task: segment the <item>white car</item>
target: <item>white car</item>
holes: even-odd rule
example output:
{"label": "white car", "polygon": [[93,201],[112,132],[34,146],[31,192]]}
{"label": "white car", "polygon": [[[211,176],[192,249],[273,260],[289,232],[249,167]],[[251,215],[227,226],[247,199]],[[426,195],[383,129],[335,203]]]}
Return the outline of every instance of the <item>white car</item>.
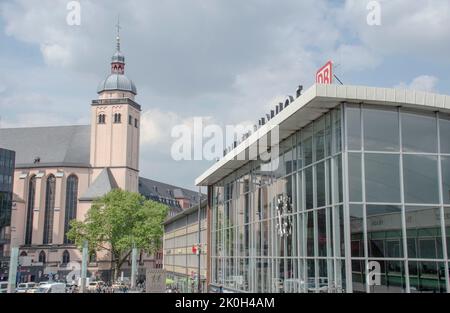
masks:
{"label": "white car", "polygon": [[0,294],[5,293],[7,293],[8,287],[8,282],[0,282]]}
{"label": "white car", "polygon": [[16,289],[16,293],[27,293],[32,289],[38,286],[37,285],[37,284],[33,282],[28,282],[30,283],[20,283]]}
{"label": "white car", "polygon": [[38,286],[36,293],[66,293],[66,284],[62,283],[46,283],[48,284],[43,284]]}
{"label": "white car", "polygon": [[94,282],[90,282],[88,286],[87,287],[88,292],[95,292],[100,286],[100,288],[104,286],[106,284],[102,281],[96,281]]}

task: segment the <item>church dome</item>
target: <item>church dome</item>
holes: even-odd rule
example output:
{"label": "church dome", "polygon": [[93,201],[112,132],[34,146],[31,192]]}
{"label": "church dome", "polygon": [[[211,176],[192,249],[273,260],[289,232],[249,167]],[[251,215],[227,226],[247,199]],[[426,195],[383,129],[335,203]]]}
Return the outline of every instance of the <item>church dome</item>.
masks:
{"label": "church dome", "polygon": [[133,93],[135,95],[137,94],[137,90],[135,85],[132,80],[131,80],[124,75],[122,74],[112,73],[104,80],[99,84],[97,92],[99,94],[105,91],[124,91]]}
{"label": "church dome", "polygon": [[125,58],[123,54],[121,53],[123,52],[117,51],[113,56],[112,58],[112,62],[118,62],[125,63]]}
{"label": "church dome", "polygon": [[117,27],[116,50],[112,57],[111,66],[111,74],[98,85],[97,93],[99,94],[106,91],[122,91],[129,92],[137,96],[137,90],[135,85],[132,80],[125,76],[125,55],[121,52],[120,37],[120,26],[118,23]]}

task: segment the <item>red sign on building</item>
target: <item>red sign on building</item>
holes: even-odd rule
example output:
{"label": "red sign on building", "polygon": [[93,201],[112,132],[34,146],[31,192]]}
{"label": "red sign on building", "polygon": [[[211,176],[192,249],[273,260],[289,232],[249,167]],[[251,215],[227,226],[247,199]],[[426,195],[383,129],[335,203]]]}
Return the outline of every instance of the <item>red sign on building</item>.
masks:
{"label": "red sign on building", "polygon": [[316,74],[316,83],[319,84],[332,84],[333,72],[333,65],[332,61],[328,61],[321,69],[320,68]]}

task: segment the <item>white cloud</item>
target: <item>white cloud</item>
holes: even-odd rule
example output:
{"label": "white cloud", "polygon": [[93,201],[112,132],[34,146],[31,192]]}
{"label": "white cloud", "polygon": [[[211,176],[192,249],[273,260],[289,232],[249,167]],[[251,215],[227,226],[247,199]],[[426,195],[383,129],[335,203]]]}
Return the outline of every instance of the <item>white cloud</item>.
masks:
{"label": "white cloud", "polygon": [[364,46],[360,45],[341,44],[337,50],[334,57],[335,63],[339,63],[339,71],[348,72],[357,71],[357,72],[369,69],[373,69],[377,67],[381,62],[381,58],[377,55],[371,50]]}
{"label": "white cloud", "polygon": [[[5,114],[11,124],[22,125],[27,123],[47,125],[51,123],[72,124],[89,119],[90,100],[96,97],[95,91],[98,81],[109,72],[109,59],[114,50],[116,13],[121,12],[122,30],[122,49],[127,59],[127,75],[135,81],[139,92],[137,99],[145,111],[142,118],[143,171],[171,172],[173,165],[170,160],[170,130],[175,125],[192,123],[193,116],[210,116],[212,121],[220,121],[221,126],[242,121],[255,122],[289,94],[293,95],[298,85],[303,84],[306,88],[313,83],[315,71],[330,58],[339,64],[338,74],[357,80],[364,70],[381,84],[385,81],[382,75],[374,71],[389,58],[414,55],[431,62],[447,62],[450,49],[450,33],[447,0],[408,0],[382,1],[382,26],[370,28],[366,22],[366,0],[348,1],[344,4],[323,0],[246,1],[158,0],[111,1],[107,0],[82,0],[81,26],[69,27],[66,22],[67,0],[5,0],[0,2],[0,17],[10,41],[25,42],[27,47],[35,48],[43,62],[34,60],[33,66],[23,64],[21,55],[12,66],[15,55],[1,55],[0,65],[9,74],[1,79],[0,92],[5,85],[0,106],[8,110]],[[416,82],[405,83],[408,87],[436,89],[436,80],[420,79]],[[155,160],[155,149],[160,154],[157,166],[150,166]],[[52,118],[44,119],[38,114],[48,114]],[[440,74],[423,71],[444,79]]]}
{"label": "white cloud", "polygon": [[41,50],[45,60],[47,64],[53,65],[57,65],[66,66],[71,62],[71,54],[69,50],[58,44],[42,44],[41,46]]}
{"label": "white cloud", "polygon": [[145,111],[142,115],[141,120],[141,144],[148,145],[158,145],[162,143],[167,143],[170,136],[169,130],[174,126],[178,124],[182,123],[182,118],[177,114],[173,112],[164,112],[156,108]]}
{"label": "white cloud", "polygon": [[427,75],[423,75],[417,77],[412,80],[412,82],[408,84],[403,82],[396,86],[395,87],[395,88],[402,89],[409,89],[421,91],[432,92],[437,92],[436,87],[437,84],[439,80],[438,78],[433,76]]}
{"label": "white cloud", "polygon": [[25,113],[17,114],[13,120],[6,120],[2,119],[0,122],[0,128],[6,128],[29,127],[54,126],[64,125],[83,124],[81,120],[77,121],[73,121],[72,119],[63,118],[59,115],[55,113],[51,113],[33,112]]}
{"label": "white cloud", "polygon": [[379,0],[381,7],[381,26],[371,26],[367,24],[366,18],[369,11],[365,8],[369,0],[347,0],[341,14],[340,22],[341,26],[353,34],[369,49],[375,53],[381,53],[385,55],[393,55],[404,54],[429,57],[430,54],[444,62],[448,62],[448,52],[450,48],[450,29],[449,25],[450,15],[450,2],[446,0],[394,0]]}

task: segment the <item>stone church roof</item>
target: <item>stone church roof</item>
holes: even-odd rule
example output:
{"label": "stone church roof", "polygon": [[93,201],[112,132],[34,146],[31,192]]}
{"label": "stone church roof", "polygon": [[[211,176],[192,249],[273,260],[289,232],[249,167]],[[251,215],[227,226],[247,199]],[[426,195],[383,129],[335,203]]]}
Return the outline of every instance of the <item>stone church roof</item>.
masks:
{"label": "stone church roof", "polygon": [[48,166],[53,167],[60,166],[83,167],[90,167],[90,125],[82,125],[80,126],[33,127],[31,128],[14,128],[0,129],[0,147],[15,151],[16,153],[16,168],[27,168]]}
{"label": "stone church roof", "polygon": [[118,188],[117,184],[112,174],[108,168],[104,168],[102,171],[92,183],[89,187],[87,191],[80,197],[80,201],[92,201],[96,199],[100,198],[106,194],[114,189]]}
{"label": "stone church roof", "polygon": [[[63,167],[90,167],[90,125],[83,125],[79,126],[65,126],[0,129],[0,147],[8,149],[16,152],[16,168]],[[193,205],[199,202],[199,197],[198,192],[182,188],[150,179],[139,177],[139,193],[150,199],[166,204],[177,212],[183,210],[178,204],[177,199],[186,199]],[[94,199],[102,196],[111,190],[118,187],[109,169],[105,168],[88,189],[81,197],[80,200],[90,201]],[[202,195],[202,200],[207,196]]]}
{"label": "stone church roof", "polygon": [[[178,204],[174,200],[181,198],[189,200],[189,202],[193,204],[198,203],[199,197],[198,192],[172,185],[149,179],[140,177],[139,180],[139,193],[150,199],[160,202],[162,202],[168,205],[173,208],[177,208]],[[203,193],[202,198],[207,196]]]}

